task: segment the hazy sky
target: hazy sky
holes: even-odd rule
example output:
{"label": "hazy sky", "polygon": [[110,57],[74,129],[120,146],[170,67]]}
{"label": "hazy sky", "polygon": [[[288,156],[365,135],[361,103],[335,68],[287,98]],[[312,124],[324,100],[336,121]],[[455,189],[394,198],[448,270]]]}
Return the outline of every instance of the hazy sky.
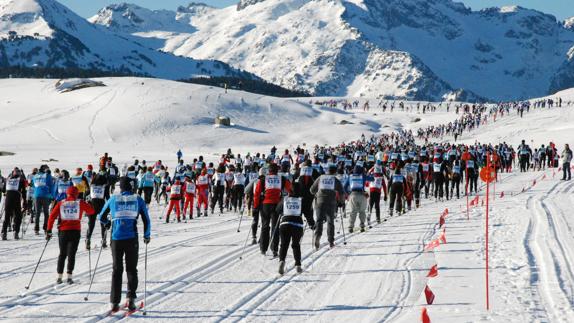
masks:
{"label": "hazy sky", "polygon": [[[143,0],[58,0],[79,14],[85,17],[89,17],[93,15],[101,8],[109,4],[124,2],[134,3],[143,7],[151,9],[159,9],[161,8],[175,10],[177,6],[186,4],[192,2],[202,2],[219,7],[223,7],[235,4],[239,0]],[[475,10],[481,9],[487,7],[508,5],[515,4],[528,8],[536,9],[541,11],[555,15],[560,20],[574,16],[574,0],[458,0]]]}

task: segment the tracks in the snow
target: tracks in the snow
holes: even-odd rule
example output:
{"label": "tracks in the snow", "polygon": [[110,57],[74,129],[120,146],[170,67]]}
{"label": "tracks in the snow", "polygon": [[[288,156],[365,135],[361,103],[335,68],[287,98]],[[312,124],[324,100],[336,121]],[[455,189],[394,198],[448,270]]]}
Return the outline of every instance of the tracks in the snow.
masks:
{"label": "tracks in the snow", "polygon": [[552,207],[555,203],[551,200],[562,196],[574,186],[574,182],[558,182],[544,195],[537,197],[530,197],[527,201],[527,205],[532,206],[534,211],[524,240],[524,246],[526,250],[531,270],[531,285],[536,288],[539,297],[549,320],[554,321],[560,321],[566,318],[574,316],[574,292],[571,285],[574,280],[574,250],[572,246],[574,242],[573,232],[568,223],[568,218],[567,210],[562,210]]}

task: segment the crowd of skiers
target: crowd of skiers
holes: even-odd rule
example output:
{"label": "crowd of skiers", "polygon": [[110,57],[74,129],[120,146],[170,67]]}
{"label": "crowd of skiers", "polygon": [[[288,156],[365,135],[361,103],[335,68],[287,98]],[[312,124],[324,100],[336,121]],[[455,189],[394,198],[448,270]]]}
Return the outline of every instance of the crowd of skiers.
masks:
{"label": "crowd of skiers", "polygon": [[174,212],[176,222],[232,211],[252,218],[250,229],[251,242],[265,255],[270,250],[274,257],[279,257],[279,273],[283,275],[289,246],[293,251],[296,271],[301,272],[301,240],[306,229],[312,230],[314,248],[319,249],[324,234],[330,247],[335,247],[335,221],[339,215],[344,222],[348,212],[348,232],[363,232],[375,222],[380,223],[385,220],[381,206],[385,204],[389,216],[401,215],[420,206],[423,199],[442,201],[477,193],[480,169],[489,163],[499,172],[510,172],[517,167],[522,172],[559,166],[561,157],[565,180],[571,180],[570,167],[572,153],[567,144],[561,154],[554,143],[532,149],[524,140],[515,148],[508,143],[466,145],[454,143],[430,143],[428,139],[453,133],[460,134],[480,125],[484,113],[500,113],[497,109],[478,105],[462,107],[464,116],[453,123],[414,131],[399,131],[368,138],[364,136],[355,141],[334,146],[316,146],[309,149],[298,148],[280,152],[274,147],[266,154],[234,155],[230,149],[216,162],[207,162],[201,155],[186,164],[180,150],[177,154],[177,165],[172,169],[159,160],[149,166],[146,161],[136,160],[120,169],[107,154],[101,157],[97,167],[77,168],[72,173],[43,165],[26,175],[20,168],[14,168],[7,178],[0,177],[0,187],[5,194],[2,240],[6,240],[8,230],[13,230],[14,240],[25,234],[27,227],[33,224],[36,235],[40,235],[40,223],[48,242],[52,237],[54,225],[58,220],[58,238],[60,250],[57,266],[57,284],[63,283],[64,268],[67,260],[67,283],[72,284],[76,253],[81,239],[81,222],[84,215],[89,218],[85,238],[85,249],[91,249],[91,238],[98,222],[102,233],[102,249],[107,247],[107,234],[109,230],[114,265],[110,300],[113,312],[119,309],[124,260],[128,279],[128,308],[134,311],[137,286],[138,239],[137,222],[141,217],[144,225],[144,243],[150,243],[151,221],[148,210],[151,203],[164,204],[166,208],[159,218],[169,223]]}

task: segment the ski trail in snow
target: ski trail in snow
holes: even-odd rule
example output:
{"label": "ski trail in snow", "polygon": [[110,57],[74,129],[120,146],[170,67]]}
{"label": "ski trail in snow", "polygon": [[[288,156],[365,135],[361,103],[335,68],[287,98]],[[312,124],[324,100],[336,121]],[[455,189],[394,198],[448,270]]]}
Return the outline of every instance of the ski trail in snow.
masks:
{"label": "ski trail in snow", "polygon": [[111,106],[112,103],[115,99],[117,95],[117,90],[113,91],[112,95],[108,102],[102,105],[102,107],[98,108],[92,117],[90,123],[88,127],[90,142],[91,140],[91,147],[92,149],[96,142],[94,131],[94,127],[97,119],[100,113]]}
{"label": "ski trail in snow", "polygon": [[[546,193],[528,200],[534,211],[528,231],[530,235],[526,250],[529,255],[531,271],[535,270],[531,275],[533,284],[537,289],[548,319],[552,321],[560,321],[567,317],[574,317],[573,303],[571,290],[566,290],[566,281],[574,281],[573,267],[570,259],[574,256],[573,252],[562,243],[567,240],[572,245],[572,236],[564,235],[563,228],[556,227],[556,222],[564,215],[560,212],[551,213],[545,201],[561,187],[564,182],[558,182]],[[561,276],[566,274],[567,278]]]}
{"label": "ski trail in snow", "polygon": [[21,120],[11,125],[6,127],[0,128],[0,133],[5,132],[22,127],[36,125],[43,122],[64,117],[71,116],[71,115],[84,110],[89,107],[107,94],[114,90],[108,90],[96,96],[89,101],[80,105],[69,108],[58,108],[50,110],[46,112],[34,115]]}

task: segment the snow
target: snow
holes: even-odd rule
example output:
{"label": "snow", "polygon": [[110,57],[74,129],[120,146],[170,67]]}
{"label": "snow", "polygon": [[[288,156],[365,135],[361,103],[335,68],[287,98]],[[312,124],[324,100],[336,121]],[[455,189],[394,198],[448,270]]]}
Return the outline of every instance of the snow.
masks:
{"label": "snow", "polygon": [[41,6],[36,1],[30,0],[2,0],[0,3],[0,16],[3,16],[0,20],[0,38],[4,39],[10,37],[10,32],[14,32],[21,36],[40,37],[51,37],[53,32],[48,23],[42,16],[43,11]]}
{"label": "snow", "polygon": [[[147,317],[153,321],[204,322],[322,322],[377,321],[418,322],[424,301],[420,293],[427,283],[436,295],[435,305],[426,306],[434,322],[561,322],[573,317],[574,281],[574,220],[571,216],[573,182],[560,182],[552,171],[503,174],[490,209],[491,312],[484,310],[484,207],[473,208],[467,221],[462,199],[438,204],[425,200],[421,209],[392,219],[363,233],[336,235],[337,247],[331,250],[324,243],[319,251],[312,252],[309,230],[302,239],[304,274],[294,274],[292,256],[288,256],[286,276],[277,277],[277,262],[261,256],[257,246],[248,246],[239,261],[251,219],[231,213],[195,219],[187,223],[165,224],[161,218],[165,208],[152,202],[152,238],[148,253]],[[265,152],[274,144],[281,150],[299,144],[335,144],[367,135],[404,128],[411,129],[455,120],[454,109],[427,114],[376,111],[373,100],[370,112],[333,110],[308,104],[321,98],[281,99],[240,92],[153,79],[135,78],[102,78],[107,87],[86,88],[60,95],[54,87],[57,80],[0,80],[0,147],[17,155],[0,157],[3,172],[16,165],[28,168],[39,165],[42,159],[55,158],[50,167],[70,168],[94,162],[106,150],[120,166],[136,158],[152,161],[160,158],[173,167],[177,149],[182,147],[185,159],[203,154],[212,160],[229,147],[235,152]],[[29,292],[20,297],[46,241],[30,234],[30,228],[24,240],[0,242],[0,317],[8,321],[117,321],[103,316],[108,307],[111,266],[110,250],[103,250],[88,303],[82,300],[89,285],[88,257],[94,262],[100,250],[98,246],[88,255],[81,242],[74,276],[79,284],[54,288],[57,242],[51,240]],[[513,113],[463,136],[463,142],[506,141],[515,145],[524,138],[536,147],[554,140],[558,148],[574,142],[573,105],[561,108],[531,110],[521,119]],[[445,224],[447,242],[432,253],[423,251],[423,246],[438,235],[438,218],[445,208],[450,210]],[[143,297],[144,247],[140,244],[138,297]],[[214,128],[212,120],[217,115],[231,116],[234,127]],[[574,101],[574,89],[555,94],[566,102]],[[425,274],[436,261],[440,276],[428,280]],[[99,245],[100,231],[97,227],[92,242]],[[351,120],[354,125],[334,125],[342,120]],[[521,194],[536,178],[538,183]],[[130,320],[142,318],[137,312]],[[414,117],[423,119],[412,124]]]}
{"label": "snow", "polygon": [[[490,100],[513,100],[545,95],[574,86],[569,78],[566,54],[574,44],[574,33],[550,15],[516,6],[509,6],[472,11],[460,3],[447,0],[391,0],[387,1],[345,0],[266,0],[247,6],[240,10],[235,6],[214,10],[190,20],[195,32],[170,33],[163,30],[143,30],[132,33],[151,47],[189,57],[220,60],[260,76],[270,82],[324,96],[359,96],[370,97],[390,93],[399,98],[421,98],[437,100],[459,89]],[[402,61],[388,66],[388,57],[403,51]],[[425,91],[419,87],[424,82],[433,84]],[[372,71],[368,66],[379,66],[380,70]],[[404,78],[395,79],[396,73],[402,73]],[[347,64],[338,63],[344,58]]]}

